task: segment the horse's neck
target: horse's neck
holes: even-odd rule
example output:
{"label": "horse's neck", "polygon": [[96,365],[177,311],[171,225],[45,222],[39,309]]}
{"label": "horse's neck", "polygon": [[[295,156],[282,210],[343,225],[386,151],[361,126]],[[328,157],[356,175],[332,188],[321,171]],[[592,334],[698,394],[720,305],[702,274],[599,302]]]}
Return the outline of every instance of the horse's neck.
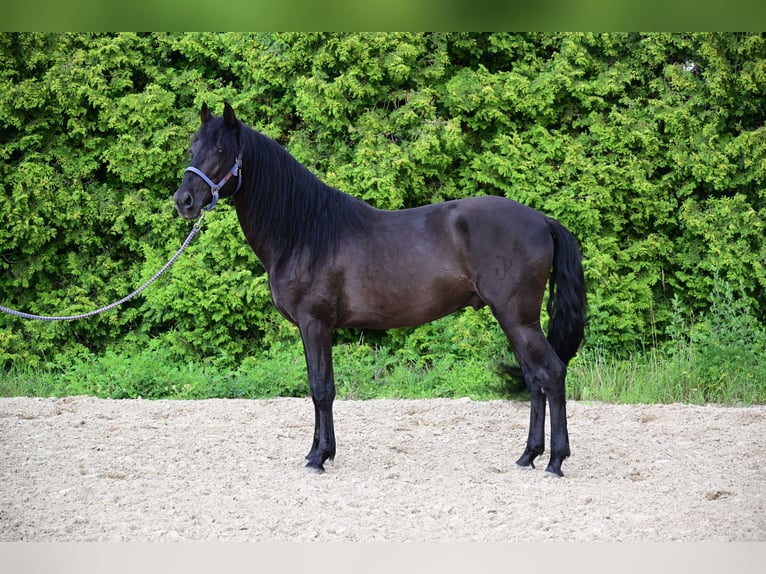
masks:
{"label": "horse's neck", "polygon": [[[241,190],[233,199],[239,223],[249,245],[267,270],[274,258],[268,243],[262,240],[262,234],[256,225],[257,217],[255,202],[255,195],[258,191],[256,187],[256,172],[258,168],[255,164],[255,153],[245,157],[242,168],[244,180]],[[258,149],[258,138],[265,137],[254,130],[242,124],[243,135],[246,139],[244,146],[252,150]]]}
{"label": "horse's neck", "polygon": [[[313,257],[306,249],[312,249],[319,245],[334,244],[337,236],[333,236],[333,230],[350,223],[345,215],[352,213],[345,208],[342,219],[336,210],[328,210],[324,200],[346,195],[327,186],[276,142],[259,140],[267,137],[253,130],[249,137],[253,152],[249,155],[250,169],[247,160],[243,166],[243,188],[234,200],[240,224],[251,247],[269,273],[273,265],[284,259],[284,255],[297,249]],[[284,201],[293,202],[282,209],[260,211],[269,201],[263,201],[268,197],[277,197]],[[320,217],[310,207],[305,209],[306,202],[318,201],[317,206],[322,213]],[[312,240],[314,232],[318,233],[316,243]],[[274,173],[275,168],[284,172]],[[298,235],[289,236],[293,231]],[[262,166],[256,162],[266,162]],[[268,194],[262,197],[258,194]]]}

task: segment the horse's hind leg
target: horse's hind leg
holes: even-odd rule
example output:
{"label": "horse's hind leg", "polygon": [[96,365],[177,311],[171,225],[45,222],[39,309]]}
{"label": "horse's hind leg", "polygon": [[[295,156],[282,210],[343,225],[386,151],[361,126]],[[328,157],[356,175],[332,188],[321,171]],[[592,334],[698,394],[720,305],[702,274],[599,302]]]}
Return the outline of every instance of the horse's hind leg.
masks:
{"label": "horse's hind leg", "polygon": [[519,362],[531,395],[531,405],[530,426],[527,444],[524,452],[517,462],[519,466],[526,467],[533,466],[534,459],[544,451],[545,413],[546,397],[550,411],[551,441],[550,445],[551,455],[546,471],[554,475],[563,476],[560,465],[570,454],[566,415],[565,388],[565,378],[566,368],[546,338],[537,322],[532,325],[521,324],[518,320],[494,313],[504,330]]}
{"label": "horse's hind leg", "polygon": [[527,374],[527,369],[522,367],[524,378],[530,393],[530,421],[529,432],[526,447],[524,452],[516,462],[519,467],[526,468],[534,468],[534,462],[535,458],[544,453],[545,431],[546,403],[545,395],[539,385],[529,385],[530,375]]}

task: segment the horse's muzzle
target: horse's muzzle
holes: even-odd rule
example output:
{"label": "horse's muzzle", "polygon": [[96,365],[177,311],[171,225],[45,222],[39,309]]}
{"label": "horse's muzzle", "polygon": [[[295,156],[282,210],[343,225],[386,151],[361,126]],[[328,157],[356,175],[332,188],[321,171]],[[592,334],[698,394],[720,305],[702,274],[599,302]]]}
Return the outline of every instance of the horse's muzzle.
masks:
{"label": "horse's muzzle", "polygon": [[197,205],[193,194],[182,186],[176,192],[174,195],[174,203],[177,211],[180,216],[185,219],[193,219],[199,217],[201,210],[201,205]]}

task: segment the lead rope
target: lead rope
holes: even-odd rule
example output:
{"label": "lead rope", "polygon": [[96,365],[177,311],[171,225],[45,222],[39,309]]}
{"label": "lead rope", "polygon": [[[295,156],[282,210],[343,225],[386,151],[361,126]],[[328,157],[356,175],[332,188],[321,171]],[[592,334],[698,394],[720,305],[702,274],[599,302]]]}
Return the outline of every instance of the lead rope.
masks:
{"label": "lead rope", "polygon": [[202,220],[207,212],[203,211],[201,216],[195,224],[186,239],[178,250],[164,266],[153,276],[146,282],[134,291],[125,297],[104,307],[82,314],[65,316],[43,316],[17,311],[0,305],[0,311],[22,318],[31,320],[50,321],[68,321],[80,319],[88,317],[108,311],[128,301],[136,296],[154,282],[171,267],[185,250],[199,231],[201,227]]}

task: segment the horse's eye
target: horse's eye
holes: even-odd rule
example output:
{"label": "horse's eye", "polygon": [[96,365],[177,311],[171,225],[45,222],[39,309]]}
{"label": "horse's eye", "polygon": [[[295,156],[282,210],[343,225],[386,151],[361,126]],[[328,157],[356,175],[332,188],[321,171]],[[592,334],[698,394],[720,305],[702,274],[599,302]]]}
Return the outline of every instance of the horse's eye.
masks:
{"label": "horse's eye", "polygon": [[224,153],[224,152],[223,148],[219,147],[217,148],[217,152],[219,155],[223,155]]}

